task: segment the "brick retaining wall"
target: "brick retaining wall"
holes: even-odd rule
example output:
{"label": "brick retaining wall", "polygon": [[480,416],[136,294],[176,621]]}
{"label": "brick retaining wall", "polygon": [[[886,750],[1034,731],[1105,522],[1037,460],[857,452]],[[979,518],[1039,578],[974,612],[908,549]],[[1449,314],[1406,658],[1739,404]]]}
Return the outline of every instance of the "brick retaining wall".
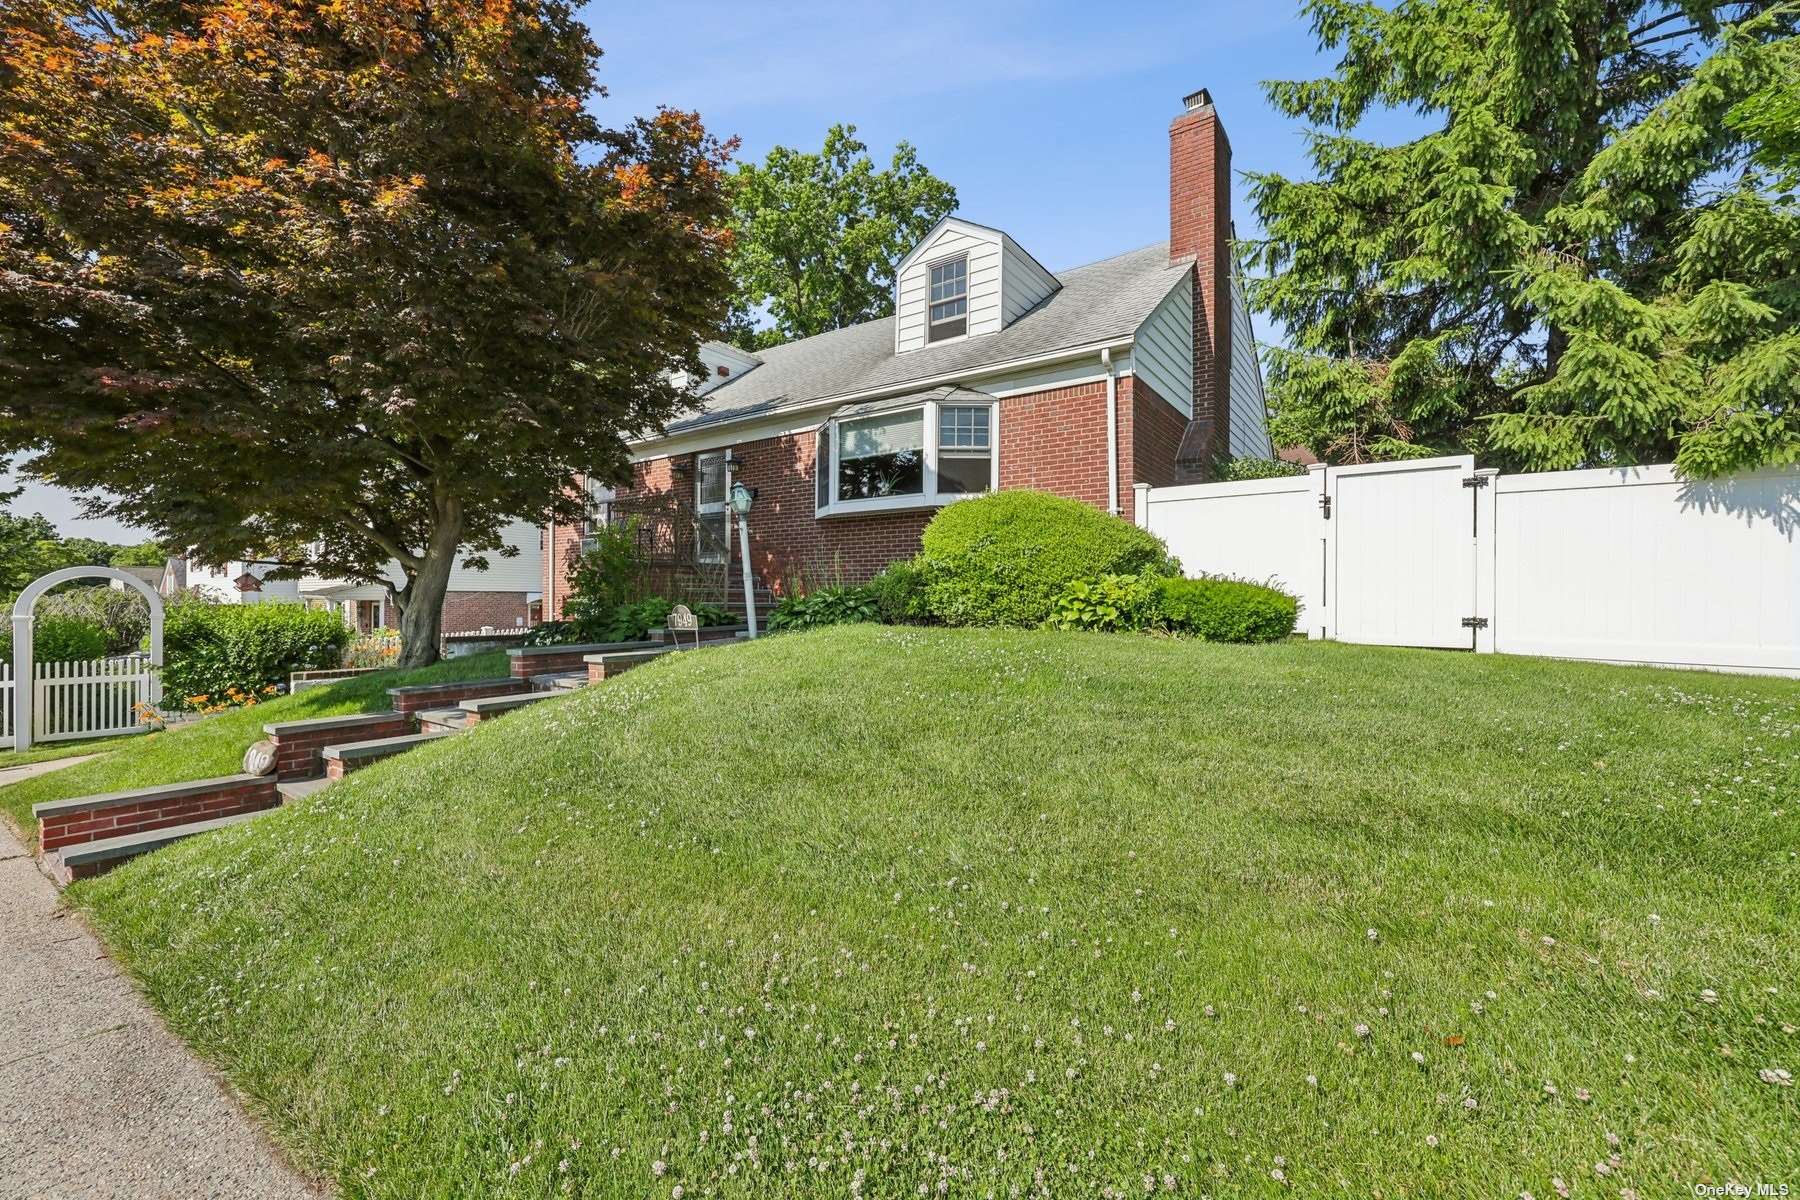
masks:
{"label": "brick retaining wall", "polygon": [[320,751],[326,746],[386,738],[413,732],[413,718],[409,715],[392,712],[312,719],[264,725],[264,733],[276,744],[276,778],[282,781],[309,778],[322,773]]}
{"label": "brick retaining wall", "polygon": [[172,785],[49,802],[33,807],[40,826],[40,849],[46,852],[68,846],[275,807],[280,801],[274,776],[237,775]]}

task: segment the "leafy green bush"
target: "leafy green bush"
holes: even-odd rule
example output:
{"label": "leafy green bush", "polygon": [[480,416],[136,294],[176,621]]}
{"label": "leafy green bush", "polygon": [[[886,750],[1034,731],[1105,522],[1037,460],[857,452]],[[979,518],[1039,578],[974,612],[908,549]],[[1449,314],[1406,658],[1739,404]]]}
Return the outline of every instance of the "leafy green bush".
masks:
{"label": "leafy green bush", "polygon": [[141,650],[149,627],[149,607],[147,601],[134,590],[119,589],[103,586],[64,587],[41,598],[37,608],[40,623],[48,614],[72,618],[100,627],[105,637],[107,654],[126,654]]}
{"label": "leafy green bush", "polygon": [[899,561],[891,564],[864,586],[876,605],[878,619],[887,624],[919,624],[929,620],[926,598],[927,571],[915,561]]}
{"label": "leafy green bush", "polygon": [[338,668],[353,634],[336,613],[286,603],[220,604],[186,602],[169,608],[165,620],[164,705],[169,707],[212,708],[268,694],[294,671]]}
{"label": "leafy green bush", "polygon": [[552,620],[541,622],[529,629],[519,644],[524,647],[537,647],[577,643],[582,640],[571,622],[564,620]]}
{"label": "leafy green bush", "polygon": [[[43,614],[41,607],[34,625],[32,644],[34,663],[89,661],[105,657],[109,651],[107,633],[95,622],[57,613]],[[9,621],[6,629],[0,629],[0,661],[11,664],[14,647]]]}
{"label": "leafy green bush", "polygon": [[1067,585],[1056,599],[1048,624],[1055,628],[1100,631],[1136,630],[1155,624],[1160,614],[1159,584],[1169,582],[1155,576],[1110,574],[1091,580],[1076,580]]}
{"label": "leafy green bush", "polygon": [[1039,625],[1050,617],[1055,600],[1071,582],[1111,574],[1172,574],[1177,568],[1161,540],[1144,530],[1082,502],[1033,491],[1012,490],[953,503],[941,510],[924,530],[920,564],[927,573],[925,608],[932,617],[952,625]]}
{"label": "leafy green bush", "polygon": [[1306,466],[1280,459],[1268,459],[1244,457],[1235,457],[1226,461],[1219,469],[1217,481],[1222,482],[1298,476],[1306,474]]}
{"label": "leafy green bush", "polygon": [[1269,585],[1227,578],[1170,578],[1159,580],[1161,619],[1172,630],[1194,633],[1210,641],[1244,643],[1278,641],[1294,632],[1300,606],[1296,597]]}
{"label": "leafy green bush", "polygon": [[[576,622],[576,629],[583,634],[583,641],[612,642],[644,640],[650,629],[664,627],[676,602],[662,597],[650,597],[641,600],[616,606],[604,622],[593,624]],[[735,619],[731,613],[716,605],[700,603],[688,605],[701,626],[708,627],[734,623]]]}
{"label": "leafy green bush", "polygon": [[595,627],[609,623],[619,608],[642,597],[645,574],[644,553],[638,542],[638,519],[634,517],[620,523],[597,525],[590,528],[584,550],[573,562],[568,573],[569,592],[565,604],[565,614],[574,625]]}
{"label": "leafy green bush", "polygon": [[767,625],[768,632],[794,631],[839,624],[877,621],[880,617],[880,610],[874,594],[868,587],[835,586],[819,588],[807,593],[785,596],[770,615]]}

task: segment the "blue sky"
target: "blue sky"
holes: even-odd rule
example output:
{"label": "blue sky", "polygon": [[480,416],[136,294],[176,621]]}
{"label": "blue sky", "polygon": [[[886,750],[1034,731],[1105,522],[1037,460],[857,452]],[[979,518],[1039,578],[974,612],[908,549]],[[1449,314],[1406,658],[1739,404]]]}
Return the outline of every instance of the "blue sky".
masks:
{"label": "blue sky", "polygon": [[[1231,141],[1234,169],[1306,174],[1304,130],[1270,110],[1258,85],[1270,78],[1307,78],[1328,73],[1335,55],[1320,55],[1295,3],[1139,3],[1113,5],[1015,0],[866,5],[829,0],[753,5],[705,1],[594,3],[580,10],[604,52],[600,77],[610,94],[596,105],[603,122],[617,126],[662,104],[698,110],[716,134],[742,138],[742,157],[760,158],[777,144],[815,150],[833,122],[854,123],[878,160],[884,163],[898,140],[912,141],[925,165],[957,187],[963,216],[1004,229],[1052,270],[1061,270],[1167,237],[1167,127],[1185,93],[1210,88]],[[34,485],[14,506],[16,511],[42,511],[66,533],[125,541],[137,536],[113,523],[77,520],[73,497]],[[1240,237],[1257,233],[1241,175],[1234,189],[1233,211]],[[1399,134],[1411,119],[1389,115],[1371,126],[1376,134]],[[1259,321],[1260,338],[1277,336]]]}

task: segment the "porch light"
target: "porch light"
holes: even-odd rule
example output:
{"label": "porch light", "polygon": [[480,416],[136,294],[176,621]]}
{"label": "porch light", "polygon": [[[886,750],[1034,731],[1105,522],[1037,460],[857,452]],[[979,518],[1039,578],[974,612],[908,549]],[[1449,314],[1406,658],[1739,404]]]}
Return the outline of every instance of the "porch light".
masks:
{"label": "porch light", "polygon": [[749,535],[747,518],[756,496],[756,490],[737,480],[730,486],[727,502],[729,509],[737,518],[740,543],[740,557],[742,564],[744,594],[749,638],[755,639],[758,633],[754,589],[751,570]]}

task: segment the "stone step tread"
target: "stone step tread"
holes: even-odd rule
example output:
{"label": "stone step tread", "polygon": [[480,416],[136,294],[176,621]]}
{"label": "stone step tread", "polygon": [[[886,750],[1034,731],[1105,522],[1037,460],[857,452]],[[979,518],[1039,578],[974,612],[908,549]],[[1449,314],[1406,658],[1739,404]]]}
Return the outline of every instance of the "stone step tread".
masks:
{"label": "stone step tread", "polygon": [[478,714],[485,717],[505,712],[553,697],[551,693],[533,691],[505,696],[470,699],[460,701],[459,712],[465,723],[469,714]]}
{"label": "stone step tread", "polygon": [[382,756],[401,752],[415,746],[453,735],[445,733],[417,733],[408,735],[324,747],[320,754],[327,759],[352,759]]}
{"label": "stone step tread", "polygon": [[435,684],[409,685],[387,689],[387,695],[422,696],[481,688],[516,689],[521,682],[512,676],[495,677],[453,681]]}
{"label": "stone step tread", "polygon": [[151,851],[188,837],[241,823],[275,810],[266,809],[171,826],[91,842],[68,845],[52,852],[66,868],[134,856]]}
{"label": "stone step tread", "polygon": [[531,676],[531,683],[540,691],[546,692],[586,685],[588,673],[583,669],[575,671],[552,672]]}
{"label": "stone step tread", "polygon": [[329,785],[332,781],[321,775],[303,779],[287,781],[277,784],[277,792],[282,798],[282,803],[293,803]]}
{"label": "stone step tread", "polygon": [[413,714],[419,725],[421,732],[430,732],[424,727],[431,726],[437,731],[450,732],[464,728],[467,722],[467,711],[461,706],[418,711]]}
{"label": "stone step tread", "polygon": [[585,655],[583,661],[587,663],[605,664],[648,660],[665,654],[677,652],[678,648],[672,645],[662,645],[652,648],[628,651],[619,651]]}

